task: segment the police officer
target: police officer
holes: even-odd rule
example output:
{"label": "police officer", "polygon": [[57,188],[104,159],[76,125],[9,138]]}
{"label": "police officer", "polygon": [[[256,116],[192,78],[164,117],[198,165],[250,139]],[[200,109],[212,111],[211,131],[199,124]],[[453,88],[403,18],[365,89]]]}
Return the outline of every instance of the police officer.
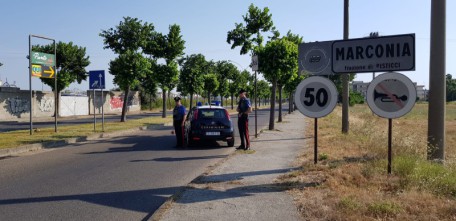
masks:
{"label": "police officer", "polygon": [[249,132],[248,127],[248,115],[252,110],[251,104],[249,99],[247,99],[246,95],[246,91],[242,88],[239,92],[239,98],[240,98],[237,109],[238,115],[238,127],[241,141],[241,145],[237,148],[235,149],[240,149],[249,150],[250,148]]}
{"label": "police officer", "polygon": [[185,113],[186,111],[186,107],[182,105],[180,97],[175,97],[174,99],[176,104],[174,109],[173,112],[173,123],[175,131],[176,139],[177,143],[176,147],[181,147],[183,146],[184,138],[184,126],[183,128],[186,117]]}

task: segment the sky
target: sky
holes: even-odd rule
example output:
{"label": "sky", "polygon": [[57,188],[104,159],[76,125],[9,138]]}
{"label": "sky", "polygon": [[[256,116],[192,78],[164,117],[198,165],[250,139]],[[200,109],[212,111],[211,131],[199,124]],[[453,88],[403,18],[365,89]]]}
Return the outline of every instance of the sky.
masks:
{"label": "sky", "polygon": [[[99,35],[100,31],[115,27],[125,16],[136,17],[144,22],[153,23],[157,32],[168,33],[169,25],[176,24],[180,25],[186,49],[186,55],[201,53],[213,61],[230,60],[241,69],[248,68],[251,58],[247,55],[240,55],[238,47],[234,51],[226,41],[227,32],[235,27],[235,23],[243,22],[242,18],[251,3],[261,8],[268,7],[271,13],[274,24],[283,36],[289,30],[302,36],[305,42],[339,40],[343,39],[343,0],[308,0],[254,1],[232,0],[228,1],[216,0],[128,0],[43,0],[39,1],[25,0],[2,0],[0,8],[0,63],[4,63],[0,70],[0,80],[14,83],[23,90],[29,89],[28,65],[28,38],[30,34],[45,36],[64,42],[72,42],[79,46],[86,47],[91,63],[86,70],[109,70],[109,62],[117,56],[109,49],[103,49],[103,40]],[[360,38],[368,36],[370,32],[379,32],[380,36],[416,33],[416,71],[401,72],[413,81],[428,88],[429,82],[430,24],[430,10],[431,0],[350,0],[349,38]],[[447,0],[446,59],[446,72],[456,76],[456,7],[456,1]],[[37,78],[32,78],[32,90],[51,90]],[[86,81],[80,84],[74,83],[67,89],[88,90],[90,84]],[[368,81],[372,79],[372,73],[359,73],[355,80]],[[106,74],[106,89],[114,88],[112,75]],[[44,44],[48,42],[33,38],[32,44]]]}

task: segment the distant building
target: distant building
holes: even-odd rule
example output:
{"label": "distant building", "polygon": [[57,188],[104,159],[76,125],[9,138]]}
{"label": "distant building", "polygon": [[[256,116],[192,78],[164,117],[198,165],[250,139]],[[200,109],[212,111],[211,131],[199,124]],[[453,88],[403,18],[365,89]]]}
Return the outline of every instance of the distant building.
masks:
{"label": "distant building", "polygon": [[[350,87],[352,91],[360,93],[365,98],[366,98],[368,85],[371,83],[369,82],[357,81],[353,81],[350,83]],[[415,87],[417,92],[417,96],[418,100],[424,101],[427,100],[428,94],[428,90],[426,90],[424,85],[417,85],[416,81],[412,83],[416,86]]]}

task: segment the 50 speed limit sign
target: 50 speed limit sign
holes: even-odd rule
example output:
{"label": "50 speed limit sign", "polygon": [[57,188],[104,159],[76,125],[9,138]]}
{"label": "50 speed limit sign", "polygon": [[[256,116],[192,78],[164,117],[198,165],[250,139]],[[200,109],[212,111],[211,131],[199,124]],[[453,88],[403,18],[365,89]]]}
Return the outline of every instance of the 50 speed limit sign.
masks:
{"label": "50 speed limit sign", "polygon": [[299,111],[304,115],[308,117],[314,118],[318,118],[323,117],[327,115],[332,112],[336,105],[338,96],[337,90],[333,82],[328,79],[323,77],[314,76],[304,79],[298,86],[295,93],[295,103]]}

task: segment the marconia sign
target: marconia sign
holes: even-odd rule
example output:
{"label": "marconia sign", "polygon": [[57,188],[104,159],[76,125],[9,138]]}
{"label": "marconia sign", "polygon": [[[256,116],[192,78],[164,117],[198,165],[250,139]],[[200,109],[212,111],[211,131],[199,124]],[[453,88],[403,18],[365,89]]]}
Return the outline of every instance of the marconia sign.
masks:
{"label": "marconia sign", "polygon": [[332,48],[332,71],[336,73],[351,73],[372,72],[395,71],[411,71],[415,70],[415,34],[406,34],[404,35],[397,35],[372,38],[363,38],[346,40],[334,41]]}

